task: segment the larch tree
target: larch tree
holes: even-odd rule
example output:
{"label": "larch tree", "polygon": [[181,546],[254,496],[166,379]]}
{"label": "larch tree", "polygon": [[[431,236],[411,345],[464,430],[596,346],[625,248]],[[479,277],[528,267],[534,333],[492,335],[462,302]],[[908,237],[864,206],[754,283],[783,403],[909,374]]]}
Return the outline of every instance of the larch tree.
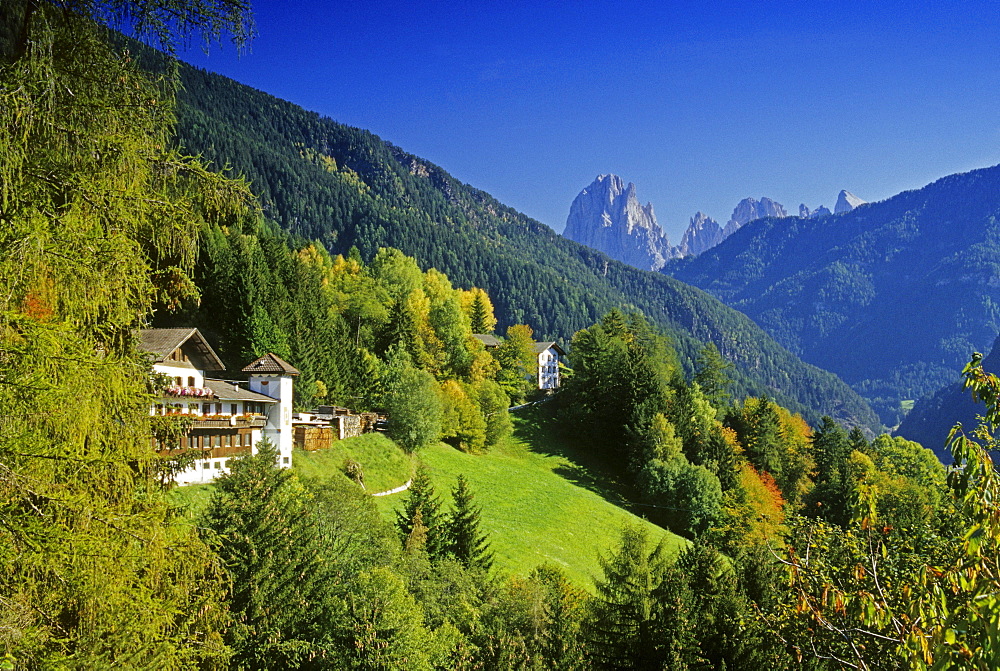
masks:
{"label": "larch tree", "polygon": [[172,150],[173,115],[169,76],[157,82],[141,72],[128,53],[110,48],[104,24],[121,25],[130,18],[136,28],[169,48],[172,38],[200,34],[212,39],[227,29],[244,36],[248,20],[243,2],[72,2],[4,2],[4,21],[15,28],[0,63],[0,362],[0,564],[0,649],[18,664],[50,668],[100,668],[114,663],[149,668],[181,668],[225,658],[221,574],[214,557],[189,526],[176,524],[156,480],[148,410],[151,394],[149,361],[137,348],[135,331],[149,319],[155,301],[168,308],[195,296],[188,278],[201,222],[233,220],[255,214],[247,187],[208,172],[201,164]]}

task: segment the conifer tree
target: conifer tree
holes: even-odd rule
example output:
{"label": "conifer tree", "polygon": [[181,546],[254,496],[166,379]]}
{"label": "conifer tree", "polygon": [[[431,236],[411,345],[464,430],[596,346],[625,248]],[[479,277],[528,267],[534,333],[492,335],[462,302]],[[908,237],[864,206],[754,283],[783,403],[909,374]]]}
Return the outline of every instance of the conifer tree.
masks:
{"label": "conifer tree", "polygon": [[664,590],[662,585],[667,567],[662,542],[650,551],[647,532],[644,528],[628,526],[622,529],[621,543],[617,552],[607,557],[602,555],[599,559],[603,575],[596,583],[596,597],[592,602],[585,628],[585,635],[597,661],[605,668],[619,669],[634,668],[662,668],[666,662],[672,661],[658,631],[657,623],[662,620],[660,604],[670,601],[657,593]]}
{"label": "conifer tree", "polygon": [[277,450],[266,440],[261,443],[257,454],[235,460],[230,472],[217,480],[214,494],[203,522],[212,533],[216,550],[231,577],[231,587],[228,603],[235,620],[226,637],[234,651],[234,663],[241,668],[284,668],[321,651],[323,641],[317,640],[315,623],[324,619],[323,609],[335,606],[317,523],[310,510],[305,489],[292,473],[276,466]]}
{"label": "conifer tree", "polygon": [[493,565],[493,554],[490,549],[488,539],[479,530],[480,510],[475,504],[473,495],[464,476],[459,474],[456,486],[452,491],[454,504],[448,523],[447,537],[449,553],[467,568],[478,568],[488,571]]}
{"label": "conifer tree", "polygon": [[441,558],[447,550],[447,535],[445,522],[440,509],[441,503],[435,492],[427,470],[422,466],[417,469],[413,477],[403,509],[397,512],[396,526],[404,543],[412,537],[417,539],[420,534],[419,527],[424,526],[424,546],[429,556],[433,559]]}
{"label": "conifer tree", "polygon": [[693,381],[698,383],[705,397],[720,414],[729,403],[731,398],[729,391],[732,381],[727,372],[735,368],[732,363],[725,360],[714,343],[710,342],[698,353],[697,368]]}

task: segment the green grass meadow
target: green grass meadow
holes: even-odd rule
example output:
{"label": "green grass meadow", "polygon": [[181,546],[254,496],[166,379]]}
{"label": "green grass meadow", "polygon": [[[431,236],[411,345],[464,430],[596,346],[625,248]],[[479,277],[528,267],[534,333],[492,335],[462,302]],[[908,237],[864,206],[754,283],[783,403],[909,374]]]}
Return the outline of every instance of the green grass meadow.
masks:
{"label": "green grass meadow", "polygon": [[[576,451],[554,431],[553,420],[538,410],[528,410],[515,417],[515,434],[483,455],[469,455],[442,443],[418,451],[419,460],[428,468],[445,510],[451,506],[450,493],[460,473],[466,477],[481,509],[481,528],[488,533],[498,568],[524,575],[543,562],[558,565],[580,586],[592,589],[594,577],[601,575],[597,556],[617,546],[622,526],[627,523],[645,525],[654,541],[664,539],[671,551],[677,552],[687,541],[639,518],[608,500],[618,501],[628,494],[624,487],[607,475],[608,471]],[[403,493],[379,498],[379,505],[392,519],[407,495]]]}
{"label": "green grass meadow", "polygon": [[[445,511],[451,507],[451,492],[460,473],[467,478],[481,512],[481,529],[487,533],[500,571],[524,575],[543,562],[560,566],[574,583],[592,590],[594,577],[601,575],[597,556],[616,548],[623,524],[645,524],[654,543],[662,538],[674,553],[688,542],[644,520],[617,504],[635,496],[615,475],[616,469],[579,449],[558,431],[558,418],[545,410],[530,408],[514,414],[515,433],[483,455],[469,455],[442,443],[419,450],[415,455],[407,455],[383,434],[373,433],[334,443],[331,448],[313,452],[295,451],[293,459],[295,473],[304,478],[343,477],[343,463],[349,458],[361,463],[367,492],[373,493],[393,489],[409,480],[418,461],[427,467]],[[192,518],[205,509],[214,489],[212,485],[194,485],[172,489],[170,496]],[[393,522],[408,494],[404,492],[374,499],[386,520]]]}

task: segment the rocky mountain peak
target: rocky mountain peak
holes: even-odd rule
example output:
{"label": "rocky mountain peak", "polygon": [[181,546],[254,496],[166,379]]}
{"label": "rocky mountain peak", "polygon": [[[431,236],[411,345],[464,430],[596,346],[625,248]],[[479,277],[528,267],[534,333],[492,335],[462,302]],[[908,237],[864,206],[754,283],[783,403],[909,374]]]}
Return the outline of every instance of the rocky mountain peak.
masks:
{"label": "rocky mountain peak", "polygon": [[866,201],[843,189],[839,194],[834,210],[834,213],[838,214],[850,211],[861,205],[866,204]]}
{"label": "rocky mountain peak", "polygon": [[783,206],[769,198],[763,196],[759,202],[753,198],[746,198],[740,201],[734,210],[731,218],[723,230],[723,238],[727,238],[744,225],[755,220],[768,217],[784,218],[788,216]]}
{"label": "rocky mountain peak", "polygon": [[690,223],[677,248],[680,256],[698,255],[720,243],[723,238],[723,229],[716,221],[699,211],[690,219]]}
{"label": "rocky mountain peak", "polygon": [[563,236],[599,250],[618,260],[643,269],[658,270],[670,259],[677,255],[656,219],[652,204],[640,205],[634,183],[625,184],[621,177],[612,174],[600,175],[573,200]]}

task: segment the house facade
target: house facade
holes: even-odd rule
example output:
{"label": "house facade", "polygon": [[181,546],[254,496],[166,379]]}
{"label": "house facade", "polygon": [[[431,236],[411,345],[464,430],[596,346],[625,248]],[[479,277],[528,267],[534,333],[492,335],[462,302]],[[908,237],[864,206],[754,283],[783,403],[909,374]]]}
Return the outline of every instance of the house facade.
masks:
{"label": "house facade", "polygon": [[161,453],[173,450],[195,451],[198,455],[192,466],[174,477],[178,484],[207,483],[228,470],[230,458],[255,453],[261,440],[268,438],[279,451],[279,466],[291,468],[293,439],[291,426],[293,381],[299,372],[274,354],[264,355],[243,369],[248,380],[225,380],[222,376],[227,369],[201,333],[193,328],[148,329],[140,332],[140,348],[150,354],[156,387],[161,390],[151,407],[151,415],[180,415],[189,420],[189,427],[177,445],[155,445]]}
{"label": "house facade", "polygon": [[[554,341],[546,342],[532,342],[532,350],[536,357],[537,369],[536,378],[537,388],[541,390],[554,390],[560,386],[560,376],[559,365],[565,356],[565,351]],[[473,334],[473,336],[481,342],[487,350],[498,348],[501,344],[501,340],[493,334]]]}
{"label": "house facade", "polygon": [[533,342],[533,350],[537,357],[537,384],[539,390],[554,390],[560,386],[560,380],[559,363],[566,354],[556,342],[551,341],[547,342]]}

